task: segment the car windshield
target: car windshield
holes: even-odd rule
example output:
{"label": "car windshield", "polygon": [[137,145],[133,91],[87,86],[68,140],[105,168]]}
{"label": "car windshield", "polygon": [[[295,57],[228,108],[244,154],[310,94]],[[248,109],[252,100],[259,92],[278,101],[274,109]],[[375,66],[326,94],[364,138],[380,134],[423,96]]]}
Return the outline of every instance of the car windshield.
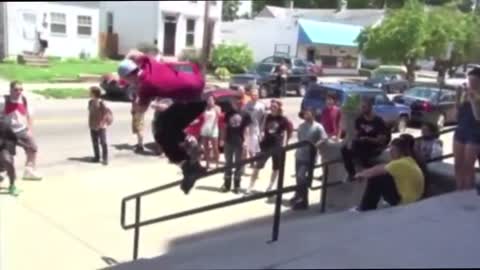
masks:
{"label": "car windshield", "polygon": [[261,64],[257,66],[256,71],[256,72],[260,74],[271,73],[273,68],[273,67],[274,66],[265,64]]}
{"label": "car windshield", "polygon": [[405,92],[405,96],[428,100],[433,100],[438,98],[439,92],[439,91],[435,89],[419,87],[415,87]]}
{"label": "car windshield", "polygon": [[239,76],[235,76],[232,78],[232,82],[236,84],[243,84],[241,85],[246,84],[253,83],[254,81],[254,79],[250,77]]}

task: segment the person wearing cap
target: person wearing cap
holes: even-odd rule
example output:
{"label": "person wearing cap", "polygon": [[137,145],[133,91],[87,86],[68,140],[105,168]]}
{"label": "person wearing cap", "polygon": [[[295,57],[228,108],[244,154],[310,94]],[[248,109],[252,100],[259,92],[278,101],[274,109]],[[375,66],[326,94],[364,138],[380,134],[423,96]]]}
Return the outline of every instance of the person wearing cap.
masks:
{"label": "person wearing cap", "polygon": [[200,164],[199,160],[188,154],[193,152],[190,144],[186,139],[184,129],[206,109],[206,101],[202,100],[202,95],[205,85],[204,77],[199,68],[196,64],[191,64],[193,71],[192,73],[177,71],[172,63],[160,62],[149,56],[137,51],[131,51],[123,61],[119,64],[118,71],[119,76],[135,86],[138,104],[134,109],[138,112],[144,112],[148,109],[150,102],[157,98],[169,98],[173,100],[173,104],[162,114],[162,119],[156,122],[158,132],[154,136],[156,142],[162,147],[165,154],[171,162],[181,166],[184,177],[181,187],[185,194],[188,194],[198,176],[206,172]]}
{"label": "person wearing cap", "polygon": [[[328,135],[322,124],[315,121],[314,114],[314,110],[310,108],[305,108],[300,115],[305,121],[298,127],[297,131],[298,141],[308,141],[316,146],[315,153],[310,152],[312,149],[307,147],[297,148],[295,155],[295,166],[297,189],[294,196],[290,201],[290,204],[294,210],[303,210],[308,208],[308,188],[310,184],[309,180],[311,180],[311,175],[309,175],[311,167],[314,166],[317,158],[318,147],[319,147],[328,140]],[[315,158],[312,160],[312,155]]]}
{"label": "person wearing cap", "polygon": [[[270,108],[270,114],[267,115],[265,121],[262,139],[260,143],[261,152],[268,152],[285,146],[288,142],[293,132],[293,124],[283,115],[282,104],[281,100],[272,100]],[[268,185],[267,191],[272,190],[278,176],[281,165],[281,154],[272,154],[272,172],[269,187]],[[260,160],[256,163],[252,174],[250,186],[247,191],[247,194],[252,192],[260,170],[263,169],[268,159],[268,158]]]}

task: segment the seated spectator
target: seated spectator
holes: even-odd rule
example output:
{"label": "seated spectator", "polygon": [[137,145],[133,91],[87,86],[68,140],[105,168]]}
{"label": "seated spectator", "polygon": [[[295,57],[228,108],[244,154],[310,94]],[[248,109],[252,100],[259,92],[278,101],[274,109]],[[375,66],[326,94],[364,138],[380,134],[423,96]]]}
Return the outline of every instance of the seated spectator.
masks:
{"label": "seated spectator", "polygon": [[392,161],[386,164],[381,164],[361,172],[355,175],[355,179],[367,181],[367,185],[359,207],[354,210],[359,211],[364,211],[373,210],[377,208],[382,197],[389,205],[393,206],[415,202],[421,198],[424,192],[425,180],[421,170],[412,156],[411,150],[408,141],[402,138],[398,138],[392,141],[390,151]]}
{"label": "seated spectator", "polygon": [[336,98],[333,94],[328,94],[326,101],[326,105],[322,112],[320,116],[319,122],[323,125],[327,133],[328,137],[333,139],[340,138],[340,117],[341,115],[339,107],[336,104]]}
{"label": "seated spectator", "polygon": [[372,160],[380,155],[387,147],[390,135],[390,132],[382,118],[374,114],[373,109],[373,101],[370,99],[364,99],[361,104],[361,115],[356,119],[355,123],[356,135],[353,139],[351,147],[350,149],[348,145],[342,147],[342,155],[346,170],[348,174],[348,177],[346,181],[352,181],[355,175],[355,160],[359,160],[363,167],[370,167]]}
{"label": "seated spectator", "polygon": [[431,123],[425,123],[422,127],[422,136],[415,144],[415,152],[418,157],[424,162],[434,158],[441,157],[443,154],[443,144],[441,140],[439,140],[439,132],[438,128],[435,124]]}
{"label": "seated spectator", "polygon": [[425,177],[425,184],[424,193],[421,198],[424,198],[428,196],[429,188],[429,183],[430,183],[428,175],[427,165],[424,159],[422,159],[418,153],[415,150],[416,141],[414,137],[410,134],[402,134],[401,133],[400,138],[406,141],[409,148],[409,150],[412,154],[412,156],[417,163]]}

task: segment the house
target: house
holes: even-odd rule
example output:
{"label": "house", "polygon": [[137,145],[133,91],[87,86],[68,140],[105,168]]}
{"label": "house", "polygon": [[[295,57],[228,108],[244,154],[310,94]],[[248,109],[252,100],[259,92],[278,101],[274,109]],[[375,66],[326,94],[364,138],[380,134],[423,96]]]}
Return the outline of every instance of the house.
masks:
{"label": "house", "polygon": [[[100,1],[100,31],[103,33],[116,34],[118,42],[118,54],[123,55],[127,53],[130,49],[135,48],[140,44],[155,44],[162,53],[167,56],[180,56],[185,49],[202,49],[204,28],[204,13],[206,1],[126,1],[122,2],[118,1]],[[213,34],[213,44],[219,39],[222,7],[222,1],[207,1],[211,4],[209,13],[210,27]]]}
{"label": "house", "polygon": [[338,9],[297,9],[266,6],[253,20],[239,20],[231,22],[224,22],[221,29],[222,41],[229,42],[244,42],[254,51],[254,57],[257,62],[278,52],[281,47],[281,52],[320,63],[326,68],[341,69],[355,69],[359,67],[362,59],[355,40],[363,28],[380,24],[384,17],[385,10],[364,9],[360,10],[350,10],[345,7]]}
{"label": "house", "polygon": [[9,56],[16,56],[25,52],[37,52],[38,46],[36,31],[37,27],[45,17],[48,24],[47,37],[48,35],[48,48],[46,51],[46,56],[73,57],[78,57],[83,54],[93,57],[98,56],[99,16],[99,6],[98,2],[0,2],[0,20],[2,23],[0,26],[0,56],[3,58]]}

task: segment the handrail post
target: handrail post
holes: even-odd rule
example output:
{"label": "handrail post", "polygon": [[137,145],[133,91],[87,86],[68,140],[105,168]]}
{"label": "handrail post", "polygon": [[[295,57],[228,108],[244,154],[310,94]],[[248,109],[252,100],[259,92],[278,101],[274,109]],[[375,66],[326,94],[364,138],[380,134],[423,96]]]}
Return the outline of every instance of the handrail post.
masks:
{"label": "handrail post", "polygon": [[282,198],[283,192],[279,191],[283,189],[284,176],[285,168],[285,163],[286,155],[285,151],[283,151],[279,154],[281,155],[280,162],[280,167],[278,176],[277,189],[275,206],[274,215],[274,219],[272,231],[272,238],[271,242],[274,242],[278,240],[279,235],[281,212]]}
{"label": "handrail post", "polygon": [[133,256],[133,260],[137,260],[138,258],[139,239],[140,229],[139,222],[140,224],[140,219],[141,199],[140,197],[136,197],[135,202],[135,219],[134,238]]}
{"label": "handrail post", "polygon": [[323,173],[324,173],[322,184],[321,195],[321,213],[325,213],[326,207],[326,200],[328,184],[329,166],[331,164],[326,164],[324,167]]}

